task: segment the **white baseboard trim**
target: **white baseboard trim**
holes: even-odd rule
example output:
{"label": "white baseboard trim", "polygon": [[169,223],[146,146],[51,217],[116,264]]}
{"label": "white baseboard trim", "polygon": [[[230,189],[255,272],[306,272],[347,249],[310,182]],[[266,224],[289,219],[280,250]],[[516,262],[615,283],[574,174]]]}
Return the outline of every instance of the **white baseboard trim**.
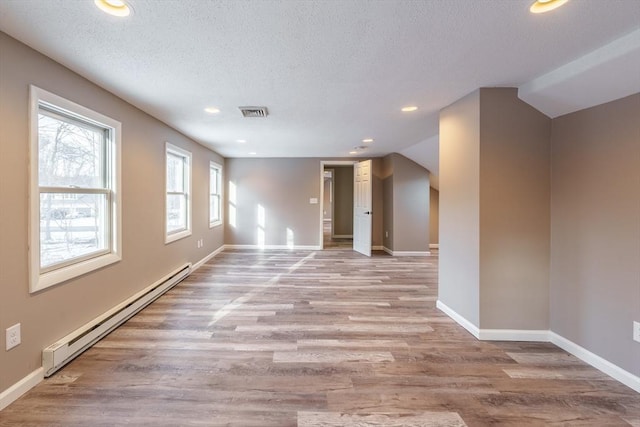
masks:
{"label": "white baseboard trim", "polygon": [[633,374],[552,331],[546,330],[524,330],[480,329],[441,301],[439,299],[435,306],[468,331],[475,337],[480,340],[493,341],[519,341],[550,342],[578,358],[607,375],[636,391],[640,394],[640,377]]}
{"label": "white baseboard trim", "polygon": [[0,411],[1,411],[19,398],[28,391],[41,382],[44,378],[44,369],[40,367],[8,388],[0,394]]}
{"label": "white baseboard trim", "polygon": [[479,328],[462,316],[438,299],[436,303],[436,307],[443,312],[457,323],[464,328],[475,337],[479,339],[480,333]]}
{"label": "white baseboard trim", "polygon": [[332,235],[332,238],[353,238],[353,235]]}
{"label": "white baseboard trim", "polygon": [[513,341],[536,342],[549,342],[549,330],[523,330],[501,329],[480,329],[478,340],[495,341]]}
{"label": "white baseboard trim", "polygon": [[384,247],[382,246],[372,246],[372,248],[370,249],[380,251],[384,250]]}
{"label": "white baseboard trim", "polygon": [[292,247],[285,245],[232,245],[228,244],[224,245],[224,249],[241,249],[264,250],[321,250],[321,246],[305,245],[295,245]]}
{"label": "white baseboard trim", "polygon": [[640,377],[637,376],[627,371],[571,341],[551,331],[548,332],[549,341],[604,373],[634,390],[640,394]]}
{"label": "white baseboard trim", "polygon": [[439,244],[429,244],[429,248],[432,249],[439,249]]}
{"label": "white baseboard trim", "polygon": [[198,269],[207,262],[214,257],[223,251],[224,251],[225,247],[223,244],[222,246],[206,256],[202,259],[194,264],[191,270],[192,272]]}
{"label": "white baseboard trim", "polygon": [[383,246],[382,249],[383,250],[390,255],[393,256],[401,257],[406,256],[429,256],[431,253],[428,251],[394,251],[390,249]]}

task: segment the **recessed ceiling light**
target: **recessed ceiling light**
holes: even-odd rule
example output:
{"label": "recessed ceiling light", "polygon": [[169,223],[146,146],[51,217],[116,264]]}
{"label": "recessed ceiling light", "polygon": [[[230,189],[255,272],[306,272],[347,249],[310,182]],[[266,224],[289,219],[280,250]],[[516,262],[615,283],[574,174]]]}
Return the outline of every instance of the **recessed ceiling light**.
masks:
{"label": "recessed ceiling light", "polygon": [[125,1],[121,0],[94,0],[95,5],[103,11],[111,15],[119,17],[124,17],[129,16],[131,12],[131,8]]}
{"label": "recessed ceiling light", "polygon": [[250,152],[247,154],[251,155],[255,155],[258,153],[254,152]]}
{"label": "recessed ceiling light", "polygon": [[535,13],[542,13],[550,11],[555,9],[563,5],[569,1],[567,0],[538,0],[532,4],[530,8],[530,12]]}
{"label": "recessed ceiling light", "polygon": [[367,143],[371,143],[375,140],[371,138],[365,138],[367,139],[363,139],[362,142]]}
{"label": "recessed ceiling light", "polygon": [[350,151],[349,154],[353,154],[351,155],[356,154],[357,154],[357,151]]}
{"label": "recessed ceiling light", "polygon": [[416,106],[408,106],[401,108],[401,111],[404,112],[412,112],[418,110],[418,107]]}
{"label": "recessed ceiling light", "polygon": [[246,140],[242,139],[237,139],[236,142],[241,144],[246,143]]}
{"label": "recessed ceiling light", "polygon": [[210,114],[216,114],[220,112],[220,109],[216,107],[208,107],[204,109],[204,111]]}

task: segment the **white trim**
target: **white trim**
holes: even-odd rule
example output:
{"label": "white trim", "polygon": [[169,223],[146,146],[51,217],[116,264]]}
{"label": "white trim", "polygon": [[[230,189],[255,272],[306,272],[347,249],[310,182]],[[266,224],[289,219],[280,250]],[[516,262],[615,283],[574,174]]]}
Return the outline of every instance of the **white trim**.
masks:
{"label": "white trim", "polygon": [[380,251],[384,250],[384,247],[380,245],[376,245],[378,246],[372,246],[372,250]]}
{"label": "white trim", "polygon": [[351,235],[332,235],[332,238],[353,238],[353,237],[352,233]]}
{"label": "white trim", "polygon": [[224,220],[224,185],[223,166],[216,162],[210,159],[209,164],[209,170],[208,201],[209,209],[208,207],[209,217],[210,220],[211,216],[211,169],[214,168],[218,170],[218,175],[219,181],[218,185],[219,189],[219,215],[220,219],[216,221],[209,222],[209,229],[219,226],[223,224]]}
{"label": "white trim", "polygon": [[402,257],[407,256],[429,256],[432,254],[428,251],[394,251],[388,248],[383,246],[382,249],[383,250],[387,253],[392,256]]}
{"label": "white trim", "polygon": [[0,412],[18,399],[24,394],[37,385],[44,379],[44,370],[41,366],[11,386],[0,394]]}
{"label": "white trim", "polygon": [[[164,180],[165,188],[165,200],[164,223],[165,245],[192,235],[192,201],[193,197],[192,184],[192,177],[193,161],[191,152],[165,141],[165,154],[164,152],[165,166]],[[186,229],[171,233],[167,231],[167,215],[168,211],[167,198],[167,159],[169,153],[178,156],[184,157],[186,160],[186,168],[188,168],[184,192],[185,190],[187,201],[186,199],[187,206]]]}
{"label": "white trim", "polygon": [[449,307],[444,303],[438,299],[436,303],[436,307],[447,315],[451,318],[470,333],[476,338],[479,338],[480,332],[478,327],[468,320]]}
{"label": "white trim", "polygon": [[324,250],[324,174],[325,166],[330,166],[349,165],[353,166],[357,161],[344,160],[342,161],[320,160],[320,193],[319,201],[320,199],[319,208],[320,225],[319,230],[319,245],[313,247],[313,250]]}
{"label": "white trim", "polygon": [[226,249],[241,249],[264,250],[322,250],[321,246],[313,245],[294,245],[293,247],[286,245],[257,245],[253,244],[243,245],[227,244],[223,247]]}
{"label": "white trim", "polygon": [[502,329],[480,329],[478,339],[486,341],[511,341],[534,342],[549,342],[549,330],[524,330]]}
{"label": "white trim", "polygon": [[549,341],[587,363],[597,369],[636,391],[640,394],[640,377],[637,376],[627,371],[571,341],[551,331],[548,332]]}
{"label": "white trim", "polygon": [[[120,261],[122,257],[122,221],[121,174],[121,134],[122,124],[116,120],[33,85],[29,85],[29,104],[29,190],[29,221],[28,234],[29,250],[28,258],[29,280],[29,292],[34,293]],[[41,274],[40,261],[40,190],[38,173],[39,169],[39,141],[38,116],[41,104],[46,104],[51,108],[65,113],[82,121],[93,124],[99,127],[111,130],[111,137],[105,146],[111,160],[106,171],[109,190],[112,196],[111,203],[108,207],[111,211],[110,238],[110,252],[86,260],[73,262],[69,265]]]}
{"label": "white trim", "polygon": [[219,254],[225,250],[225,245],[222,245],[217,249],[203,258],[199,261],[194,264],[191,271],[193,272],[209,261],[211,259]]}
{"label": "white trim", "polygon": [[433,244],[429,244],[429,248],[432,249],[439,249],[439,244],[437,243]]}
{"label": "white trim", "polygon": [[607,375],[636,391],[640,394],[640,377],[633,374],[552,331],[546,330],[516,330],[480,329],[438,299],[436,306],[438,308],[464,328],[479,340],[494,341],[521,341],[550,342],[592,366]]}

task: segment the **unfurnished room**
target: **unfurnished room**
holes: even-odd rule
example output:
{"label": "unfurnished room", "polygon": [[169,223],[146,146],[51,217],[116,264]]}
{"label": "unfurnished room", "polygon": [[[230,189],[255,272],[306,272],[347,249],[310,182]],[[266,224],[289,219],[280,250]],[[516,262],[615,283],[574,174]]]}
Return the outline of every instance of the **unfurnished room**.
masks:
{"label": "unfurnished room", "polygon": [[0,426],[233,426],[244,427],[421,426],[640,426],[640,0],[0,0],[0,333]]}

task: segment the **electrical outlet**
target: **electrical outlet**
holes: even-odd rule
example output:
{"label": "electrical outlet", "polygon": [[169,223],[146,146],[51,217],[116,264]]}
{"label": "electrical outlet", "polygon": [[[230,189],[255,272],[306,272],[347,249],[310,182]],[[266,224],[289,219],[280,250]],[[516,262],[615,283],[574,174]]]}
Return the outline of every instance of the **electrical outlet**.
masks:
{"label": "electrical outlet", "polygon": [[9,350],[17,346],[21,343],[21,327],[20,323],[12,326],[6,329],[6,350]]}
{"label": "electrical outlet", "polygon": [[385,231],[385,237],[388,238],[389,236],[389,235],[388,231]]}
{"label": "electrical outlet", "polygon": [[640,322],[636,321],[634,321],[633,324],[633,339],[638,342],[640,342]]}

